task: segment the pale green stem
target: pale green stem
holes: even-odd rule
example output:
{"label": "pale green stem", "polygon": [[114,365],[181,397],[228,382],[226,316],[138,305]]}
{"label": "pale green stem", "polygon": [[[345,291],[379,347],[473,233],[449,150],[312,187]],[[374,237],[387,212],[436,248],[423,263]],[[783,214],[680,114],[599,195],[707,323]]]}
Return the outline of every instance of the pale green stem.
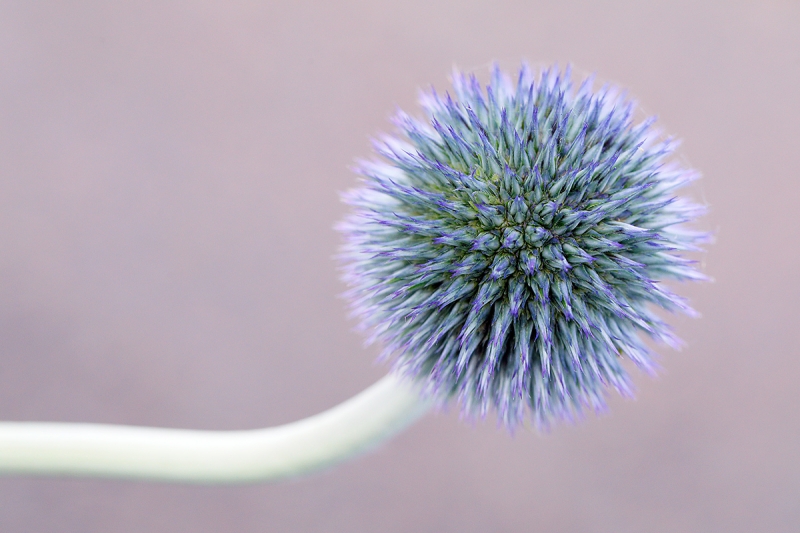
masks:
{"label": "pale green stem", "polygon": [[423,415],[431,405],[408,382],[392,373],[359,394],[331,409],[299,421],[271,428],[239,431],[206,431],[94,424],[19,422],[0,422],[0,473],[105,477],[202,483],[237,483],[275,480],[326,468],[371,449],[402,430]]}

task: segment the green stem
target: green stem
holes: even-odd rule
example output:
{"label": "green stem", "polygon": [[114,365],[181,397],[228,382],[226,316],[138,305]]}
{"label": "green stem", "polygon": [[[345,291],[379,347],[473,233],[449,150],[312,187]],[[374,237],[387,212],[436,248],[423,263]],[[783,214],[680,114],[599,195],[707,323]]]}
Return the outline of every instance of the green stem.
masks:
{"label": "green stem", "polygon": [[237,483],[275,480],[327,468],[370,449],[404,429],[427,411],[430,405],[408,382],[390,374],[356,396],[329,410],[299,421],[271,428],[240,431],[206,431],[92,424],[20,422],[0,422],[0,473],[105,477],[201,483]]}

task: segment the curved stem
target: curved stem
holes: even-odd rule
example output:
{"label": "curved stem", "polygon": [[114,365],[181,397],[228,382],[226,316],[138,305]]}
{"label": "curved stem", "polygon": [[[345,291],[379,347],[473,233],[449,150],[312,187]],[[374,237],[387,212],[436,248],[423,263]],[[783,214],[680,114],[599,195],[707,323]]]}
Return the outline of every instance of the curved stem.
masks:
{"label": "curved stem", "polygon": [[20,422],[0,422],[0,473],[107,477],[203,483],[233,483],[275,480],[326,468],[366,451],[399,432],[424,414],[430,406],[408,382],[392,373],[359,394],[331,409],[299,421],[271,428],[240,431],[207,431],[93,424]]}

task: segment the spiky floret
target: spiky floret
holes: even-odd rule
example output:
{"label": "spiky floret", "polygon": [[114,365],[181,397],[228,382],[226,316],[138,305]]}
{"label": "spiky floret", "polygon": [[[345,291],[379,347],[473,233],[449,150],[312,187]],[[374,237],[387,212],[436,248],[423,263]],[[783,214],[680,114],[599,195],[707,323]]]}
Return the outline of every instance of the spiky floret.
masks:
{"label": "spiky floret", "polygon": [[673,194],[697,175],[667,160],[675,144],[651,129],[652,121],[633,124],[634,105],[611,86],[593,93],[591,77],[574,89],[569,70],[547,69],[537,78],[523,65],[515,84],[495,67],[485,91],[474,76],[453,73],[454,96],[423,93],[424,121],[399,112],[395,120],[402,137],[387,137],[374,146],[384,160],[359,163],[363,184],[344,196],[355,210],[339,227],[345,233],[344,268],[353,310],[372,340],[382,343],[385,357],[395,356],[398,368],[423,382],[440,397],[457,396],[467,416],[482,415],[492,406],[510,428],[520,423],[528,410],[540,427],[556,419],[571,419],[585,407],[601,409],[609,386],[627,395],[632,387],[620,360],[625,356],[647,371],[653,371],[652,356],[638,335],[642,332],[659,341],[676,344],[668,326],[654,314],[652,306],[692,313],[684,300],[668,290],[661,281],[703,278],[680,253],[696,250],[706,235],[682,228],[703,209]]}

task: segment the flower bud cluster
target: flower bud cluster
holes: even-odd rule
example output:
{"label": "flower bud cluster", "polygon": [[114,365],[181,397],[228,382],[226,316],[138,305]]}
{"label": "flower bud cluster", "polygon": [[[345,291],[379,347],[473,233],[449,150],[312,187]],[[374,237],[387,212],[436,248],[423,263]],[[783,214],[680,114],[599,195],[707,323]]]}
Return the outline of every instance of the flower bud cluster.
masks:
{"label": "flower bud cluster", "polygon": [[653,369],[652,356],[638,334],[674,345],[678,342],[652,308],[692,312],[684,300],[666,289],[663,280],[703,279],[681,253],[696,250],[706,235],[682,227],[703,209],[673,194],[697,175],[667,161],[674,144],[651,129],[652,121],[633,124],[633,105],[610,86],[593,93],[591,78],[574,89],[569,71],[544,70],[537,79],[524,65],[515,84],[496,68],[484,90],[473,75],[453,74],[454,95],[423,94],[424,121],[400,112],[395,121],[402,135],[374,143],[382,159],[359,164],[364,184],[344,196],[354,211],[340,226],[346,237],[343,255],[349,300],[363,327],[402,371],[426,383],[428,390],[444,398],[457,396],[467,416],[483,415],[492,407],[512,429],[530,413],[540,427],[556,419],[571,419],[586,407],[601,409],[609,386],[627,395],[632,387],[621,361],[624,356],[649,372]]}

